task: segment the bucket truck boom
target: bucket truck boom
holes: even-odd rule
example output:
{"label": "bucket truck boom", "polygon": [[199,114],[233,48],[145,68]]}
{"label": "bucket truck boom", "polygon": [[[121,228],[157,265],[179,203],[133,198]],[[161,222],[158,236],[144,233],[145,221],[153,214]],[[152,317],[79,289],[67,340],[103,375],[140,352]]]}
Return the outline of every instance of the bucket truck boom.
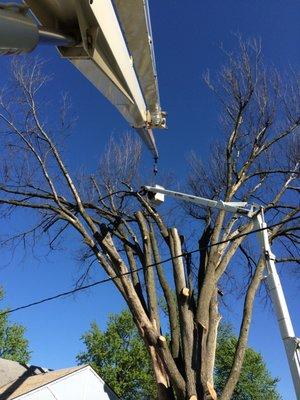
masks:
{"label": "bucket truck boom", "polygon": [[[0,3],[0,54],[17,54],[31,52],[41,42],[56,45],[62,57],[66,58],[116,107],[123,116],[136,130],[156,159],[158,153],[152,128],[166,128],[165,112],[161,111],[149,10],[148,0],[24,0],[24,4],[14,3]],[[29,10],[33,15],[29,15]]]}

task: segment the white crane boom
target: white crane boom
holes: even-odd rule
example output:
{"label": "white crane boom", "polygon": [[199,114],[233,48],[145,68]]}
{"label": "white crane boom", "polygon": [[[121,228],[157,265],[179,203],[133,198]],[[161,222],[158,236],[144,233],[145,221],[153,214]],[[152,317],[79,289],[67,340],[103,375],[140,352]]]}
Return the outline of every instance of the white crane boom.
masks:
{"label": "white crane boom", "polygon": [[[183,201],[191,202],[198,205],[205,207],[209,207],[224,210],[230,212],[242,214],[247,215],[251,215],[253,211],[253,206],[248,206],[247,202],[224,202],[220,200],[213,200],[205,198],[187,194],[175,191],[168,190],[158,185],[154,187],[149,186],[145,186],[142,188],[146,191],[151,192],[156,194],[167,195]],[[158,203],[163,202],[165,198],[161,197],[156,197],[154,196],[153,200]]]}
{"label": "white crane boom", "polygon": [[[28,52],[32,51],[40,41],[51,43],[57,46],[62,57],[69,59],[76,68],[118,109],[123,116],[136,130],[156,158],[158,154],[152,128],[166,128],[165,113],[161,110],[150,20],[148,0],[66,0],[62,1],[54,0],[24,0],[27,6],[13,3],[0,3],[0,53],[5,54]],[[35,20],[27,14],[28,8],[34,14]]]}

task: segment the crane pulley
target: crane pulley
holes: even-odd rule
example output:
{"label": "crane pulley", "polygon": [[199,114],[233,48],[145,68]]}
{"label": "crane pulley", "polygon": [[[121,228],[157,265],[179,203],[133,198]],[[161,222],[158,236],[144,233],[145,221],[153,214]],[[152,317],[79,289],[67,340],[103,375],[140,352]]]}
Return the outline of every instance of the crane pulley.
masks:
{"label": "crane pulley", "polygon": [[[6,3],[0,4],[0,54],[17,54],[31,52],[41,42],[51,43],[56,45],[62,57],[67,58],[120,112],[124,117],[136,130],[151,151],[154,157],[159,157],[152,128],[166,128],[166,114],[161,110],[148,1],[144,0],[24,0],[24,4],[12,3]],[[29,15],[29,10],[33,15]]]}

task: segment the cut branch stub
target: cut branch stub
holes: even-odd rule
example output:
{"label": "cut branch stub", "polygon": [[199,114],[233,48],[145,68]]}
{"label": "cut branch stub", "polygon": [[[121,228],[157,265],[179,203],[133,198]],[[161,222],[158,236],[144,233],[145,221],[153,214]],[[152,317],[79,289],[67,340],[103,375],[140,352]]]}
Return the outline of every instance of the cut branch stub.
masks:
{"label": "cut branch stub", "polygon": [[186,287],[181,290],[181,294],[183,298],[188,299],[190,294],[190,290]]}
{"label": "cut branch stub", "polygon": [[209,393],[210,397],[211,395],[212,400],[217,400],[217,394],[213,386],[210,382],[207,382],[207,389]]}
{"label": "cut branch stub", "polygon": [[158,340],[159,344],[163,347],[165,347],[167,343],[166,338],[162,335],[160,336],[159,336]]}

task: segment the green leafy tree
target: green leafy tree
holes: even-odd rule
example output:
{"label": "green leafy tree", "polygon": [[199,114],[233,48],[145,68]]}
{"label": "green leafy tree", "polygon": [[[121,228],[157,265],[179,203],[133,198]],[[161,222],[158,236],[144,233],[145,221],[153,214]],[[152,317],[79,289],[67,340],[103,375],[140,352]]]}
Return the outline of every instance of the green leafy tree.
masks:
{"label": "green leafy tree", "polygon": [[[92,323],[89,331],[81,337],[87,350],[78,355],[77,359],[80,364],[90,363],[93,367],[123,400],[136,399],[155,399],[155,385],[149,356],[128,310],[124,310],[119,314],[110,315],[106,331],[102,332],[96,323]],[[252,349],[247,347],[241,375],[231,400],[277,400],[281,398],[276,389],[277,379],[272,378],[268,371],[261,355]],[[230,372],[237,342],[237,338],[229,324],[222,324],[219,330],[215,369],[215,383],[217,392],[221,393]]]}
{"label": "green leafy tree", "polygon": [[[245,353],[244,361],[240,377],[231,399],[234,400],[262,400],[266,399],[271,400],[279,400],[281,397],[276,390],[276,386],[278,379],[272,377],[267,369],[262,357],[261,354],[248,347]],[[225,385],[231,369],[237,343],[237,339],[230,325],[225,324],[220,327],[218,338],[218,343],[216,355],[215,372],[215,384],[217,392],[221,394]]]}
{"label": "green leafy tree", "polygon": [[[24,364],[28,362],[30,358],[30,354],[28,342],[24,335],[25,333],[25,328],[21,325],[14,323],[13,324],[9,322],[7,315],[1,314],[4,310],[0,310],[0,353],[0,357],[11,360],[19,362]],[[0,287],[0,302],[4,296],[4,291]]]}
{"label": "green leafy tree", "polygon": [[131,315],[129,311],[126,310],[117,315],[110,315],[106,331],[102,332],[94,321],[91,325],[90,330],[81,337],[87,349],[76,357],[80,364],[90,364],[123,400],[140,400],[154,397],[155,391],[155,385],[149,356],[146,348],[139,335]]}

